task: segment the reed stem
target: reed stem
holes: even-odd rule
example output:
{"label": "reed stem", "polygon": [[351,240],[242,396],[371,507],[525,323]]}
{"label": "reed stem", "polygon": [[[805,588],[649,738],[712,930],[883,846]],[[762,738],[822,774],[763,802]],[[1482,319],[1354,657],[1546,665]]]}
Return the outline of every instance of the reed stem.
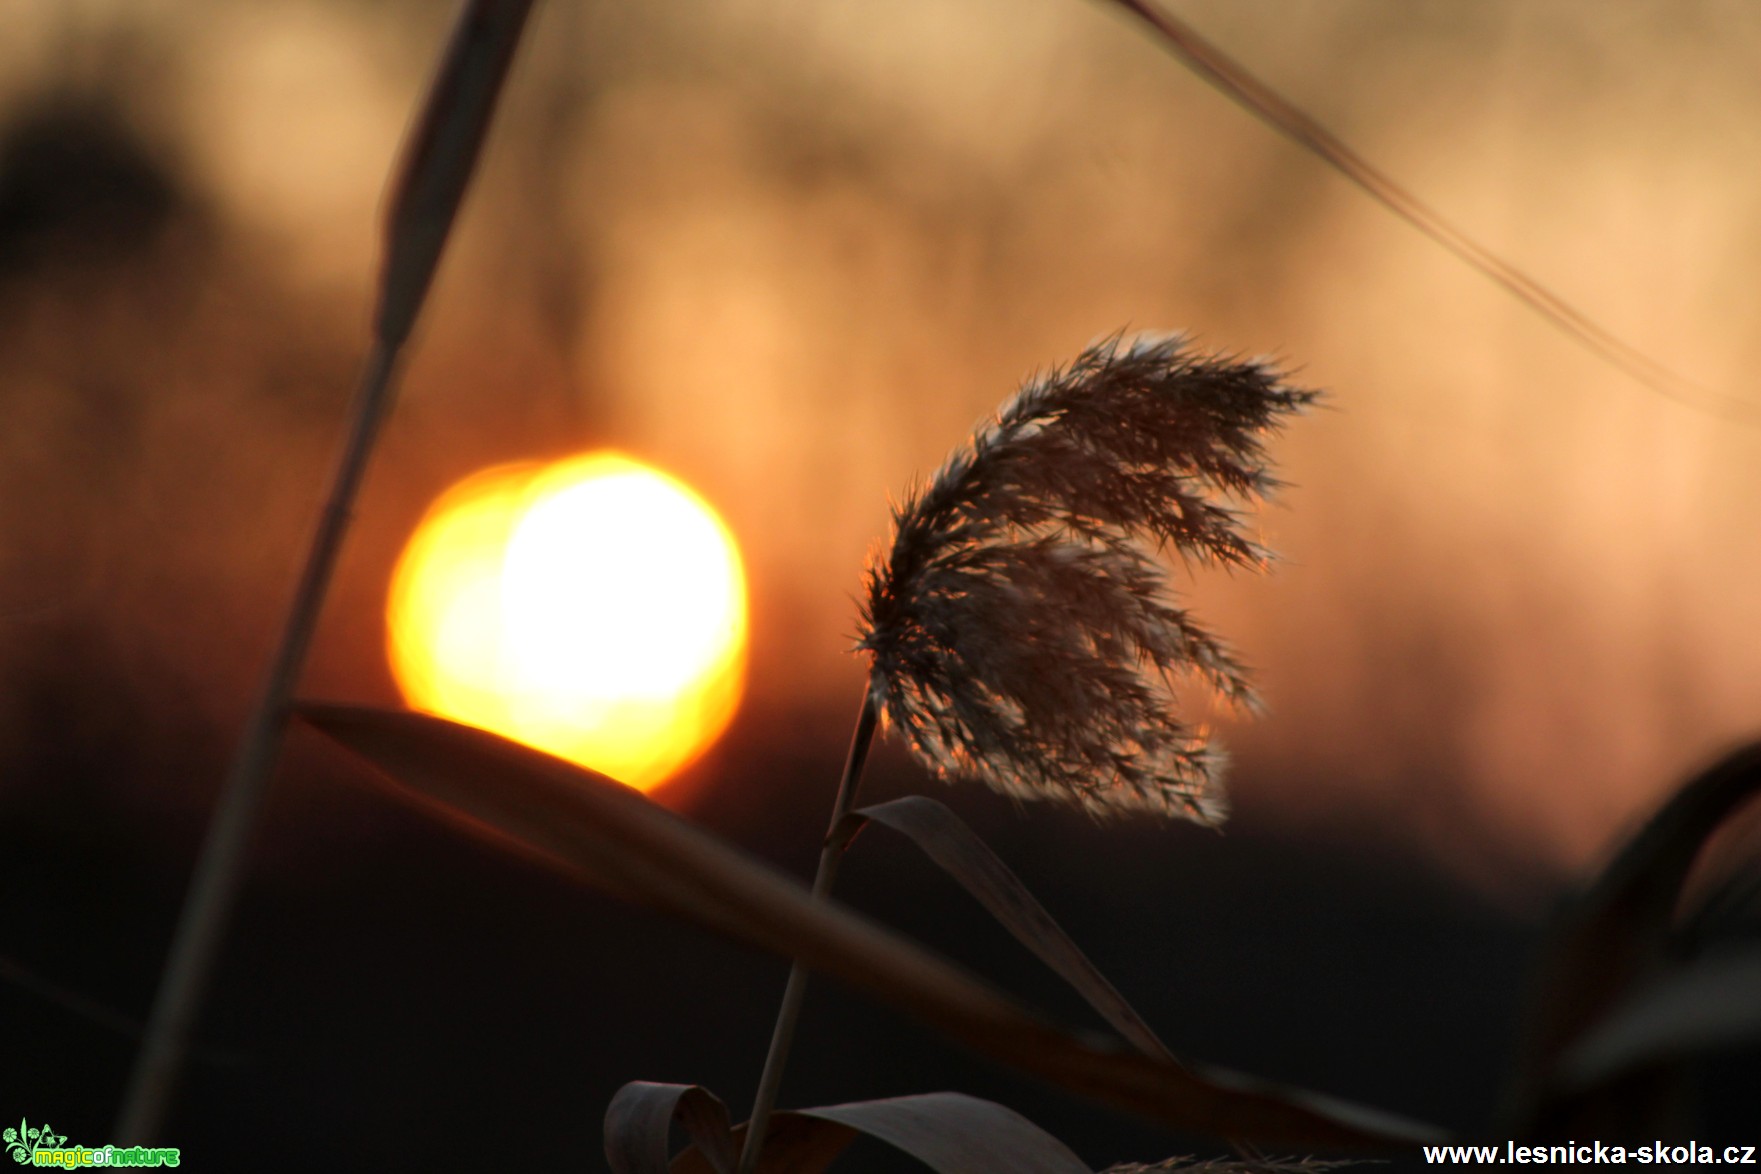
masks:
{"label": "reed stem", "polygon": [[218,947],[237,900],[243,860],[283,734],[292,693],[305,660],[352,511],[351,507],[388,403],[395,362],[394,349],[380,341],[371,352],[356,395],[352,426],[333,477],[331,491],[307,556],[274,659],[267,672],[205,840],[181,913],[114,1135],[127,1144],[150,1144],[159,1127],[185,1062],[194,1020],[208,985]]}
{"label": "reed stem", "polygon": [[280,638],[212,819],[180,915],[113,1136],[127,1145],[154,1141],[187,1058],[192,1030],[241,884],[245,857],[284,734],[292,696],[300,677],[374,442],[391,403],[397,361],[428,293],[530,11],[532,0],[464,0],[445,51],[392,177],[371,350],[350,411],[351,424]]}
{"label": "reed stem", "polygon": [[[781,1082],[806,991],[808,973],[799,959],[793,962],[777,1017],[738,1164],[738,1174],[754,1174]],[[812,890],[814,900],[825,900],[832,889],[841,860],[849,841],[839,833],[843,819],[854,807],[863,769],[879,718],[879,695],[872,677],[866,687],[819,860]]]}

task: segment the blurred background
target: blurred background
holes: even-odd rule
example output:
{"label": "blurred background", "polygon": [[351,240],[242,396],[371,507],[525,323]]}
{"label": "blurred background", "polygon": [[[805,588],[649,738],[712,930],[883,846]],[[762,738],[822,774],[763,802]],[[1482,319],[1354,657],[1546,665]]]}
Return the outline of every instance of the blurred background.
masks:
{"label": "blurred background", "polygon": [[[1619,374],[1210,89],[1110,7],[1081,0],[707,0],[636,5],[540,3],[376,457],[302,694],[392,705],[381,610],[393,560],[432,498],[481,466],[613,446],[670,470],[717,505],[744,548],[754,613],[746,700],[727,738],[661,798],[767,860],[808,873],[861,687],[853,598],[894,499],[1024,379],[1117,329],[1189,330],[1204,348],[1276,357],[1328,400],[1273,445],[1288,487],[1255,524],[1283,558],[1270,577],[1198,577],[1188,598],[1258,669],[1269,712],[1225,729],[1238,815],[1229,830],[1093,825],[1079,815],[937,789],[990,839],[1178,1050],[1468,1129],[1486,1121],[1547,907],[1685,775],[1761,728],[1758,391],[1761,227],[1761,12],[1738,2],[1179,1],[1169,7],[1492,249],[1708,394],[1684,406]],[[200,834],[314,520],[365,339],[381,187],[453,9],[412,0],[8,0],[0,5],[0,519],[0,1112],[103,1145]],[[620,905],[407,810],[342,753],[300,730],[290,740],[186,1092],[166,1136],[196,1169],[461,1168],[484,1152],[597,1170],[602,1106],[625,1079],[705,1081],[744,1115],[786,966]],[[1100,1163],[1210,1149],[1015,1079],[824,982],[812,992],[785,1104],[959,1087],[1011,1103]],[[1082,1011],[903,845],[871,837],[839,891],[1070,1021]],[[931,785],[892,747],[867,784],[876,799]],[[1730,1079],[1714,1095],[1752,1109],[1755,1086]]]}

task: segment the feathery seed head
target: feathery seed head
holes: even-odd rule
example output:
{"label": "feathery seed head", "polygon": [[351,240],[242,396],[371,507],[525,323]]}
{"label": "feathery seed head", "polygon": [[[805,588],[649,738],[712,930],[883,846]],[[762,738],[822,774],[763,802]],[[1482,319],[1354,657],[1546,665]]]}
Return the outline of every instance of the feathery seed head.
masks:
{"label": "feathery seed head", "polygon": [[1261,568],[1268,554],[1243,533],[1236,506],[1255,503],[1274,487],[1261,439],[1318,394],[1284,385],[1281,373],[1265,364],[1196,355],[1181,336],[1114,336],[1086,349],[1070,366],[1029,382],[928,482],[897,507],[891,547],[870,565],[859,647],[872,655],[876,696],[917,757],[940,777],[972,777],[1010,795],[1074,802],[1097,816],[1143,810],[1216,824],[1224,817],[1220,756],[1200,729],[1174,716],[1174,683],[1196,679],[1236,706],[1254,703],[1245,670],[1225,646],[1175,604],[1159,554],[1175,553],[1202,564]]}

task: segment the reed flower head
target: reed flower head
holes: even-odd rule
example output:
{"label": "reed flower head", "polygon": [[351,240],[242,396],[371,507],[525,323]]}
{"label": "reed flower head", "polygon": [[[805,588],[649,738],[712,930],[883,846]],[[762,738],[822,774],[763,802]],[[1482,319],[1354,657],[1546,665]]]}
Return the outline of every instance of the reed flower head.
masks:
{"label": "reed flower head", "polygon": [[1030,381],[934,477],[896,508],[891,547],[870,564],[859,647],[872,654],[876,696],[917,757],[939,776],[976,778],[1011,796],[1072,802],[1099,816],[1144,810],[1216,824],[1224,815],[1219,758],[1202,729],[1175,716],[1175,683],[1202,682],[1235,706],[1253,704],[1245,670],[1225,646],[1176,605],[1160,555],[1174,553],[1199,564],[1261,568],[1268,554],[1244,534],[1238,510],[1273,489],[1261,439],[1317,395],[1287,386],[1271,366],[1195,354],[1181,336],[1144,336],[1128,342],[1116,335],[1084,351],[1071,365]]}

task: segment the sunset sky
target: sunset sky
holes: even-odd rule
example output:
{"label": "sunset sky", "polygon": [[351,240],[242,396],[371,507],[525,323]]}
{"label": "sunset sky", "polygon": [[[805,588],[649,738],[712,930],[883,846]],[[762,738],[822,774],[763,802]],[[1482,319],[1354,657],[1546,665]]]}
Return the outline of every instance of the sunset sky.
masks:
{"label": "sunset sky", "polygon": [[[1252,930],[1158,887],[1205,875],[1251,906],[1262,866],[1280,933],[1309,924],[1308,957],[1399,958],[1394,944],[1330,945],[1294,893],[1312,869],[1352,901],[1389,889],[1363,856],[1425,895],[1387,906],[1439,979],[1442,1003],[1507,1033],[1532,928],[1552,895],[1687,774],[1761,728],[1761,532],[1751,518],[1761,494],[1761,99],[1753,83],[1761,13],[1744,3],[1177,0],[1176,12],[1470,235],[1700,391],[1678,403],[1620,373],[1198,80],[1123,14],[1084,0],[731,0],[627,6],[541,2],[403,378],[301,694],[394,705],[381,616],[394,560],[433,498],[479,468],[613,447],[667,470],[715,505],[741,546],[752,606],[746,701],[727,738],[665,800],[764,856],[805,871],[862,685],[853,597],[894,502],[1024,379],[1117,330],[1187,331],[1207,350],[1274,357],[1326,400],[1271,446],[1286,487],[1254,526],[1281,557],[1270,575],[1183,578],[1192,606],[1257,668],[1267,712],[1225,727],[1242,845],[1189,829],[1094,829],[1079,816],[942,793],[1016,849],[1116,963],[1150,983],[1165,959],[1132,925],[1201,929],[1216,966],[1252,967]],[[349,0],[9,0],[0,18],[0,561],[0,821],[32,839],[0,872],[7,965],[139,1019],[194,845],[286,600],[364,347],[385,176],[447,26],[450,5]],[[468,956],[458,992],[518,985],[489,965],[495,949],[524,977],[624,966],[620,931],[673,959],[698,940],[469,846],[366,790],[346,757],[302,734],[284,764],[219,1016],[225,1051],[274,1055],[248,1028],[266,1013],[285,1043],[304,998],[354,1023],[340,952],[405,932],[424,957]],[[729,1081],[732,1102],[748,1097],[781,974],[772,960],[737,954],[728,990],[651,1030],[650,1045],[706,1069],[595,1075]],[[600,942],[563,958],[519,957],[530,942],[459,944],[439,911],[403,918],[451,849],[487,878],[450,896],[478,928],[524,915]],[[74,1071],[0,1084],[0,1118],[60,1113],[96,1140],[126,1064],[126,1043],[94,1034],[104,1058],[89,1090]],[[37,993],[0,986],[0,1022],[31,1023],[36,1048],[97,1029],[37,1016]],[[1350,1081],[1285,1036],[1226,1059]],[[395,932],[329,916],[367,883],[384,883]],[[1498,1058],[1488,1049],[1400,1109],[1434,1112]],[[889,890],[878,869],[851,882],[908,918],[923,877]],[[893,794],[930,785],[891,750],[874,785]],[[418,1132],[439,1110],[413,1105],[350,1109]],[[1122,863],[1115,889],[1060,853],[1066,843]],[[658,983],[653,960],[602,981],[624,996]],[[78,942],[129,961],[83,969],[57,952]],[[340,938],[281,968],[294,946],[329,924]],[[583,1145],[604,1101],[579,1093]],[[271,1014],[240,993],[256,984],[284,1002]],[[1403,1089],[1384,1073],[1351,1094]]]}

